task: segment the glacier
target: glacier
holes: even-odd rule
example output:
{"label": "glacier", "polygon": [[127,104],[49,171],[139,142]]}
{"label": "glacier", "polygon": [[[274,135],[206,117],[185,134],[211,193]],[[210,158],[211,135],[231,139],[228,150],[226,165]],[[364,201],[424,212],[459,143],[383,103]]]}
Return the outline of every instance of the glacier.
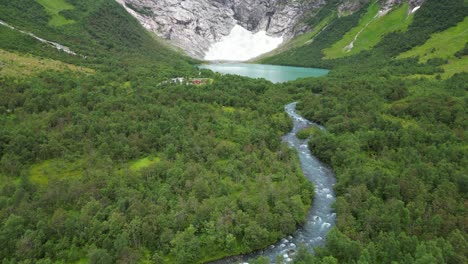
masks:
{"label": "glacier", "polygon": [[251,32],[239,25],[235,25],[229,35],[225,36],[218,42],[212,44],[206,53],[204,59],[208,61],[246,61],[277,48],[283,41],[283,37],[272,37],[267,35],[265,31],[259,31],[255,33]]}

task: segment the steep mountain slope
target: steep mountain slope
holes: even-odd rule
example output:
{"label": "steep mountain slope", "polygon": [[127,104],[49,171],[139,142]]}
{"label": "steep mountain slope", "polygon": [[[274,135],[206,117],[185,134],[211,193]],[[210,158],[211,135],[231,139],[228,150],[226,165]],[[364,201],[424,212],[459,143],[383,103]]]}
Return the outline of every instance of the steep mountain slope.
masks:
{"label": "steep mountain slope", "polygon": [[149,30],[169,40],[175,45],[180,47],[196,58],[203,58],[206,52],[211,45],[229,34],[233,28],[237,24],[252,32],[264,30],[271,36],[282,36],[287,40],[302,30],[296,25],[306,12],[323,6],[324,0],[293,1],[273,0],[244,0],[210,1],[206,0],[196,1],[167,0],[163,1],[133,0],[119,0],[119,2]]}
{"label": "steep mountain slope", "polygon": [[406,3],[392,9],[384,9],[378,2],[373,1],[369,6],[365,14],[361,18],[358,25],[346,33],[343,38],[328,48],[323,50],[326,59],[342,57],[356,54],[364,50],[368,50],[375,46],[382,38],[386,34],[397,31],[405,31],[411,22],[413,17],[413,14]]}
{"label": "steep mountain slope", "polygon": [[[25,52],[30,52],[37,55],[45,55],[78,64],[93,64],[102,65],[102,60],[112,60],[117,57],[137,60],[142,58],[141,52],[146,51],[146,58],[151,58],[164,64],[172,63],[176,64],[191,61],[186,57],[172,50],[167,46],[158,41],[140,26],[136,20],[131,17],[113,1],[102,0],[91,2],[76,1],[72,0],[66,2],[62,0],[53,2],[58,2],[65,6],[56,5],[53,12],[49,2],[43,6],[43,2],[24,0],[17,1],[0,1],[2,8],[0,12],[0,19],[17,29],[30,32],[41,38],[62,44],[83,56],[72,56],[46,48],[42,45],[28,36],[2,26],[0,29],[5,33],[12,36],[0,39],[3,48]],[[69,22],[61,24],[57,22],[58,17]],[[115,55],[110,57],[109,53]]]}
{"label": "steep mountain slope", "polygon": [[[394,10],[388,12],[382,16],[378,17],[378,12],[389,9],[381,4],[378,9],[379,2],[372,2],[368,5],[368,9],[361,9],[352,15],[337,18],[327,23],[327,27],[309,41],[278,54],[259,60],[264,63],[310,66],[333,67],[347,62],[356,61],[364,62],[372,54],[372,58],[376,56],[383,56],[388,58],[395,57],[401,53],[423,44],[434,33],[445,30],[462,21],[467,14],[467,5],[461,0],[455,1],[427,1],[418,9],[412,13],[413,9],[404,5],[394,7]],[[328,9],[328,14],[333,13],[333,9]],[[467,38],[462,33],[461,38]],[[342,58],[358,54],[349,58]],[[327,16],[323,13],[322,17]]]}
{"label": "steep mountain slope", "polygon": [[[203,59],[210,46],[230,34],[235,25],[239,25],[249,31],[255,33],[263,30],[271,37],[282,37],[285,43],[291,39],[308,31],[317,25],[306,22],[316,17],[325,6],[333,6],[333,11],[338,17],[350,15],[361,9],[370,0],[269,0],[265,1],[255,0],[198,1],[167,0],[163,1],[147,0],[118,0],[131,14],[137,18],[144,27],[160,36],[169,40],[175,45],[182,48],[191,56]],[[382,10],[387,10],[406,1],[412,9],[421,5],[425,0],[379,0]]]}

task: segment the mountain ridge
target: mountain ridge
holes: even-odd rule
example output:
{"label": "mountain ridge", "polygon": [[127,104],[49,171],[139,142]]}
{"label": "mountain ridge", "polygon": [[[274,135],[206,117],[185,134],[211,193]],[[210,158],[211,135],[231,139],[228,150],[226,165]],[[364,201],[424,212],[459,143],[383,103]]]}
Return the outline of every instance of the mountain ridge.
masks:
{"label": "mountain ridge", "polygon": [[[369,0],[327,0],[309,0],[305,1],[291,0],[230,0],[218,1],[166,0],[162,1],[144,0],[116,0],[146,28],[159,36],[169,40],[174,45],[183,49],[192,57],[202,59],[210,46],[229,34],[234,25],[239,25],[254,33],[263,30],[269,35],[275,37],[282,36],[285,43],[295,37],[311,30],[315,26],[304,22],[313,19],[317,13],[326,5],[333,4],[339,17],[353,14],[369,3]],[[410,10],[421,5],[425,0],[380,0],[383,12],[403,2],[408,2]]]}

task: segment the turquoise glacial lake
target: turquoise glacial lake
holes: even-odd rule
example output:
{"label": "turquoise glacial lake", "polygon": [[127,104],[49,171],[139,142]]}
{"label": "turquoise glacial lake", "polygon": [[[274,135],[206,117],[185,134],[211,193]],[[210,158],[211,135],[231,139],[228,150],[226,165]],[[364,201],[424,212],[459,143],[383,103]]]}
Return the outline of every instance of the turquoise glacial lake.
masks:
{"label": "turquoise glacial lake", "polygon": [[280,83],[308,77],[320,77],[328,74],[329,70],[313,68],[295,67],[288,66],[268,65],[259,64],[237,63],[216,63],[212,64],[199,65],[199,68],[212,70],[213,71],[224,74],[233,74],[253,78],[263,78],[274,83]]}

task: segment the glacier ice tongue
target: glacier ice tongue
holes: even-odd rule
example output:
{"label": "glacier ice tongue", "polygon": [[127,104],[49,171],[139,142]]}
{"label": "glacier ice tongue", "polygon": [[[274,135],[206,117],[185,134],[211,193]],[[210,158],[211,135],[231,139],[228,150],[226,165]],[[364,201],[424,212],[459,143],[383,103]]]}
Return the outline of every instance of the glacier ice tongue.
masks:
{"label": "glacier ice tongue", "polygon": [[272,37],[267,35],[265,31],[260,31],[256,33],[253,33],[244,28],[239,25],[235,25],[230,34],[222,38],[219,42],[212,44],[205,56],[204,59],[208,61],[245,61],[270,51],[279,46],[283,41],[283,37]]}

